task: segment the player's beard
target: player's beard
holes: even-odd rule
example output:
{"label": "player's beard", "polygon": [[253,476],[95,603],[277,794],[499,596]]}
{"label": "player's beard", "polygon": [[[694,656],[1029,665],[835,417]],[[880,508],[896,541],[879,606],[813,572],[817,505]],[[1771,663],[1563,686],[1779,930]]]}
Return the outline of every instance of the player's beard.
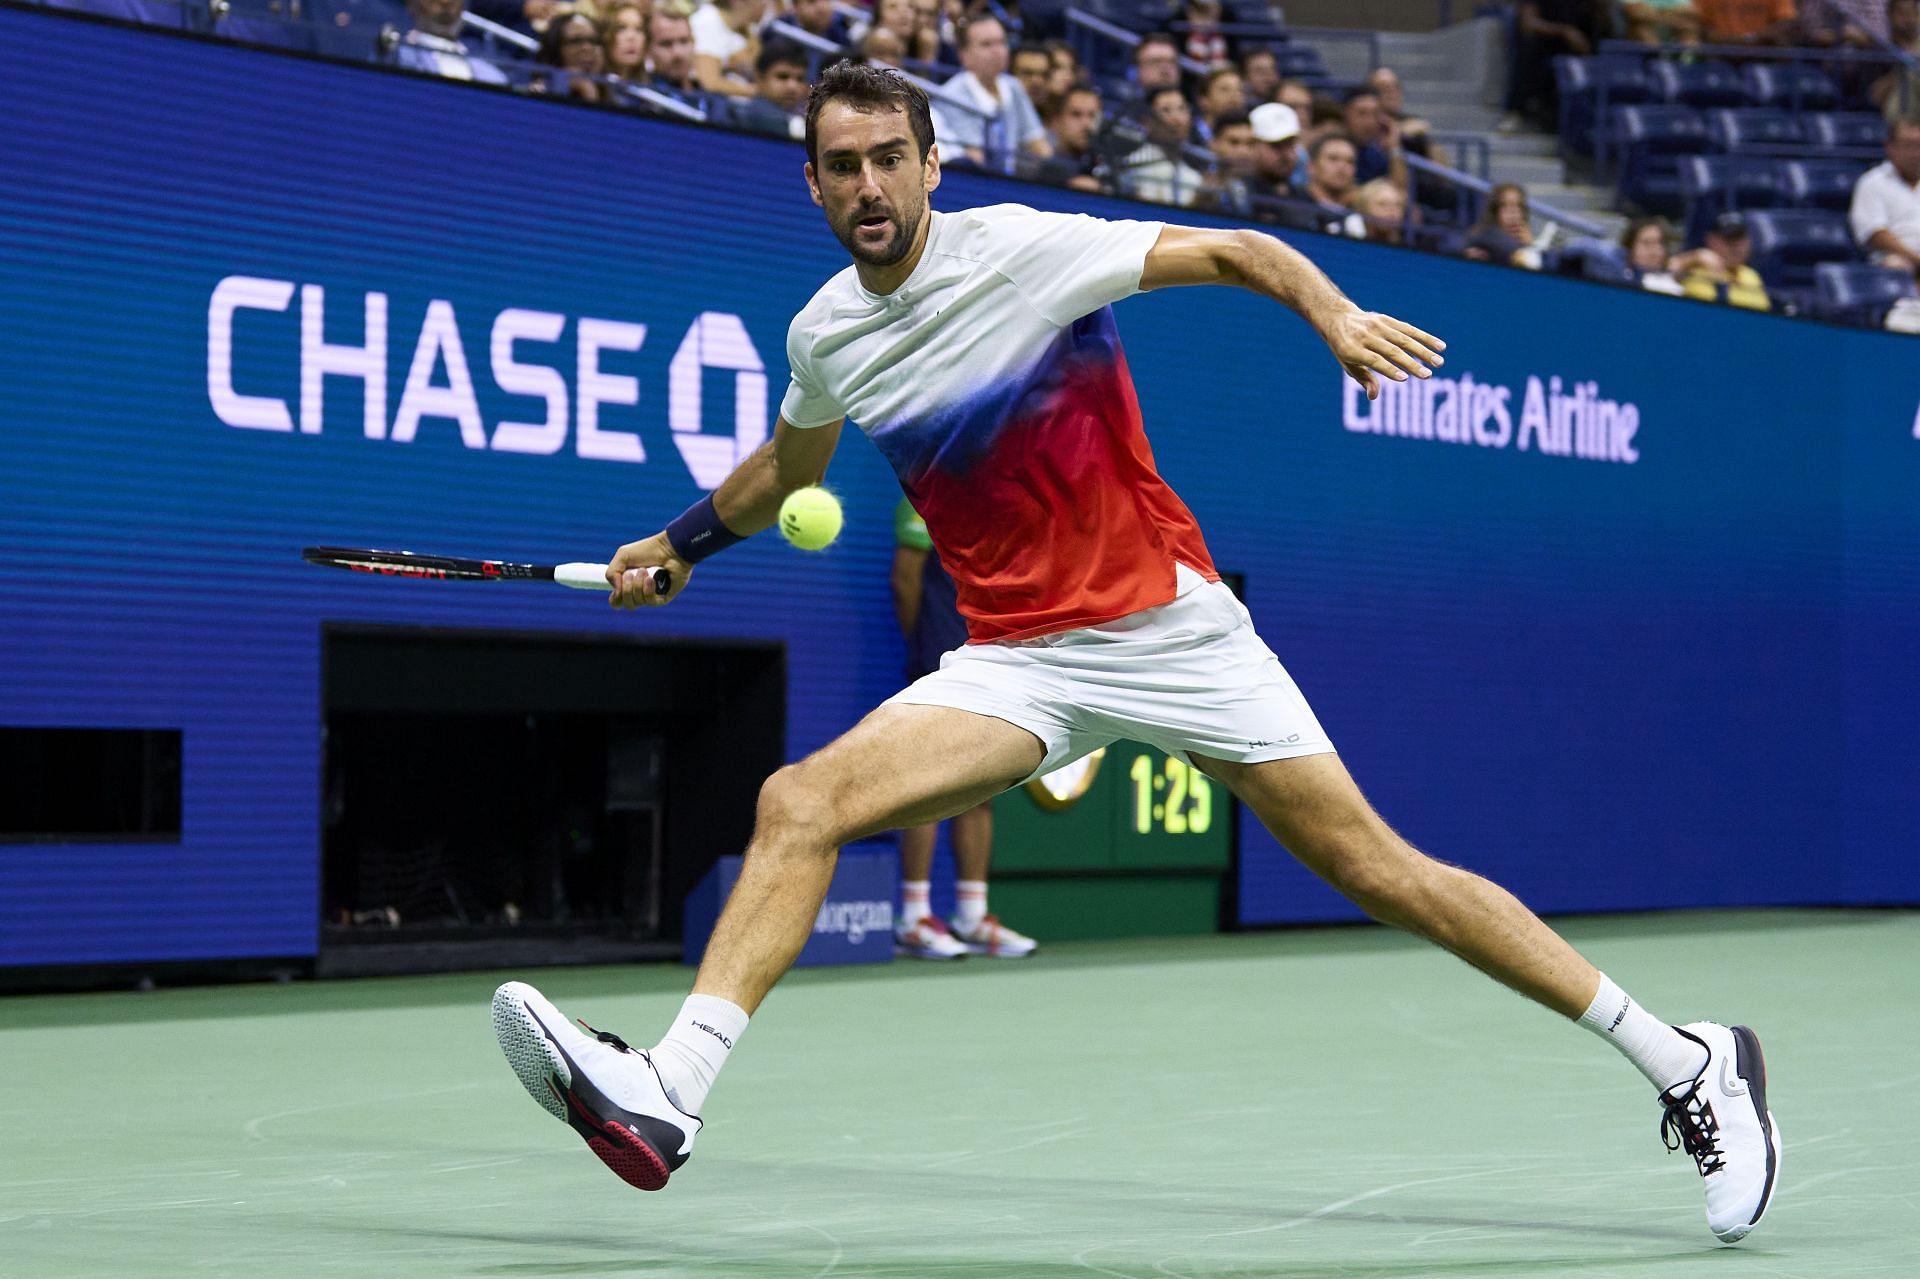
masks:
{"label": "player's beard", "polygon": [[844,221],[833,226],[834,233],[855,260],[864,265],[882,267],[898,263],[908,255],[917,237],[919,226],[926,213],[924,202],[917,210],[892,209],[885,214],[893,229],[893,234],[878,251],[863,245],[858,237],[859,222],[864,218],[875,215],[876,210],[855,208]]}

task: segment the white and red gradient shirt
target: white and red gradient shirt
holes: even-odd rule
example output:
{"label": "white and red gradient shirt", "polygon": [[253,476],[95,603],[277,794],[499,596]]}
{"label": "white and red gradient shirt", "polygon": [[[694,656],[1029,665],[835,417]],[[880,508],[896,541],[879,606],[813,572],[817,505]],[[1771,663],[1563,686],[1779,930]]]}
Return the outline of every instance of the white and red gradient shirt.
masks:
{"label": "white and red gradient shirt", "polygon": [[828,281],[791,323],[787,346],[792,378],[780,414],[794,428],[813,428],[847,417],[872,439],[893,467],[955,584],[971,642],[1019,639],[1106,622],[1176,598],[1176,562],[1218,580],[1194,516],[1157,473],[1110,305],[1139,291],[1144,261],[1163,224],[1050,213],[1008,204],[950,213],[934,212],[924,252],[909,278],[890,295],[869,293],[851,266]]}

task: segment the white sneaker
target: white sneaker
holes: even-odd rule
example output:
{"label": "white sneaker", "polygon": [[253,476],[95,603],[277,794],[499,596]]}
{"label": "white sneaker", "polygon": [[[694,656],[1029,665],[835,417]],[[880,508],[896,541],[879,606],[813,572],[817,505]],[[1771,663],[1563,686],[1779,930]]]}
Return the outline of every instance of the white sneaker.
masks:
{"label": "white sneaker", "polygon": [[954,937],[945,923],[928,914],[896,932],[896,954],[900,956],[936,960],[963,959],[969,952],[968,947]]}
{"label": "white sneaker", "polygon": [[1030,956],[1037,948],[1037,941],[1007,927],[994,915],[988,913],[970,930],[960,928],[959,921],[954,921],[953,934],[966,944],[968,952],[1003,958],[1022,958]]}
{"label": "white sneaker", "polygon": [[671,1099],[649,1055],[608,1032],[582,1033],[533,987],[513,981],[498,987],[492,1002],[492,1019],[500,1047],[525,1088],[544,1109],[573,1128],[620,1179],[642,1190],[659,1190],[688,1157],[702,1120],[681,1110]]}
{"label": "white sneaker", "polygon": [[1735,1243],[1747,1235],[1766,1212],[1776,1184],[1782,1155],[1781,1134],[1766,1104],[1766,1071],[1758,1038],[1748,1027],[1702,1022],[1675,1028],[1708,1050],[1708,1061],[1697,1076],[1659,1094],[1665,1110],[1660,1135],[1670,1151],[1683,1149],[1693,1158],[1704,1179],[1708,1226],[1723,1243]]}

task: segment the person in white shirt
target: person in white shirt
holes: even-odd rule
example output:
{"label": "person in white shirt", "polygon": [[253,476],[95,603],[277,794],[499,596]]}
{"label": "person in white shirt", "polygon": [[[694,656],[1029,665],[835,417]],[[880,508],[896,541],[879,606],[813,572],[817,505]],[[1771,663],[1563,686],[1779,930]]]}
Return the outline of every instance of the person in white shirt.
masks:
{"label": "person in white shirt", "polygon": [[992,16],[981,16],[965,24],[958,34],[962,71],[943,86],[941,97],[958,106],[935,99],[933,109],[936,138],[951,151],[963,152],[975,165],[1012,173],[1021,154],[1043,159],[1053,154],[1037,110],[1018,80],[1008,73],[1009,49],[1004,27]]}
{"label": "person in white shirt", "polygon": [[1864,174],[1855,187],[1850,213],[1851,228],[1857,241],[1880,265],[1920,275],[1920,120],[1900,120],[1890,125],[1886,143],[1887,161]]}
{"label": "person in white shirt", "polygon": [[711,0],[692,13],[690,20],[695,47],[694,77],[706,91],[751,99],[756,95],[755,66],[759,51],[759,29],[767,7],[767,0]]}
{"label": "person in white shirt", "polygon": [[[1302,862],[1376,918],[1433,942],[1610,1045],[1658,1090],[1663,1136],[1703,1174],[1710,1228],[1725,1243],[1746,1237],[1770,1204],[1781,1154],[1759,1039],[1747,1026],[1668,1025],[1640,1006],[1506,890],[1408,844],[1366,801],[1301,693],[1214,566],[1197,520],[1157,470],[1112,308],[1137,293],[1181,286],[1232,286],[1301,315],[1370,400],[1386,383],[1431,379],[1445,343],[1400,319],[1362,310],[1298,250],[1251,228],[1209,228],[1045,212],[1010,204],[952,211],[931,208],[943,174],[927,95],[896,73],[843,61],[812,89],[805,126],[807,191],[852,262],[821,285],[787,329],[789,380],[772,432],[719,486],[658,532],[620,547],[606,569],[614,608],[668,605],[688,588],[696,564],[773,525],[787,495],[821,481],[849,422],[890,462],[954,586],[969,640],[830,744],[766,778],[742,871],[711,935],[690,994],[659,1044],[640,1051],[612,1032],[577,1028],[531,984],[507,981],[491,1001],[496,1041],[525,1091],[630,1186],[658,1191],[690,1157],[714,1083],[756,1011],[812,935],[841,847],[869,834],[946,818],[1125,736],[1183,755],[1214,785],[1226,786]],[[1133,1070],[1147,1113],[1188,1115],[1219,1053],[1211,1026],[1187,1035],[1175,1077],[1158,1048],[1167,1028],[1143,1025]],[[815,1129],[830,1095],[820,1066],[761,1076],[763,1110],[780,1090]],[[1246,364],[1246,374],[1325,379],[1330,408],[1335,370]],[[1478,1060],[1512,1050],[1499,1032],[1466,1034],[1460,1051]],[[1288,437],[1324,423],[1274,422],[1271,468],[1286,470]],[[1230,1130],[1174,1125],[1164,1140],[1235,1140]],[[988,1112],[976,1120],[982,1151],[1005,1139]],[[1418,1069],[1402,1072],[1402,1114],[1426,1082]],[[1031,1044],[1034,1017],[1004,1040]],[[1584,1070],[1557,1091],[1591,1092]],[[1331,978],[1324,1009],[1346,1008]],[[1073,1043],[1055,1035],[1046,1050],[1071,1055]],[[1244,1015],[1265,1016],[1253,990]],[[1405,1040],[1393,1052],[1433,1051]]]}
{"label": "person in white shirt", "polygon": [[463,0],[408,0],[408,9],[414,24],[401,40],[395,55],[397,66],[450,78],[497,85],[510,83],[506,74],[490,62],[471,55],[460,39],[465,10]]}

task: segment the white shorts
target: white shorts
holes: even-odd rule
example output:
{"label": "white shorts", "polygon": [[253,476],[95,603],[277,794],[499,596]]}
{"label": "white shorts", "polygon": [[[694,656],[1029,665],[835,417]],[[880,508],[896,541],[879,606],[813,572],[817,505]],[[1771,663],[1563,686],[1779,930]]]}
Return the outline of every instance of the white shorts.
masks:
{"label": "white shorts", "polygon": [[1174,601],[1106,623],[1017,641],[966,645],[945,655],[939,668],[888,699],[888,703],[946,706],[1000,718],[1034,733],[1047,752],[1034,777],[1051,772],[1119,739],[1136,740],[1192,762],[1189,754],[1247,763],[1329,752],[1334,748],[1295,683],[1255,631],[1247,611],[1224,584],[1211,583],[1181,564],[1177,569],[1180,593]]}

